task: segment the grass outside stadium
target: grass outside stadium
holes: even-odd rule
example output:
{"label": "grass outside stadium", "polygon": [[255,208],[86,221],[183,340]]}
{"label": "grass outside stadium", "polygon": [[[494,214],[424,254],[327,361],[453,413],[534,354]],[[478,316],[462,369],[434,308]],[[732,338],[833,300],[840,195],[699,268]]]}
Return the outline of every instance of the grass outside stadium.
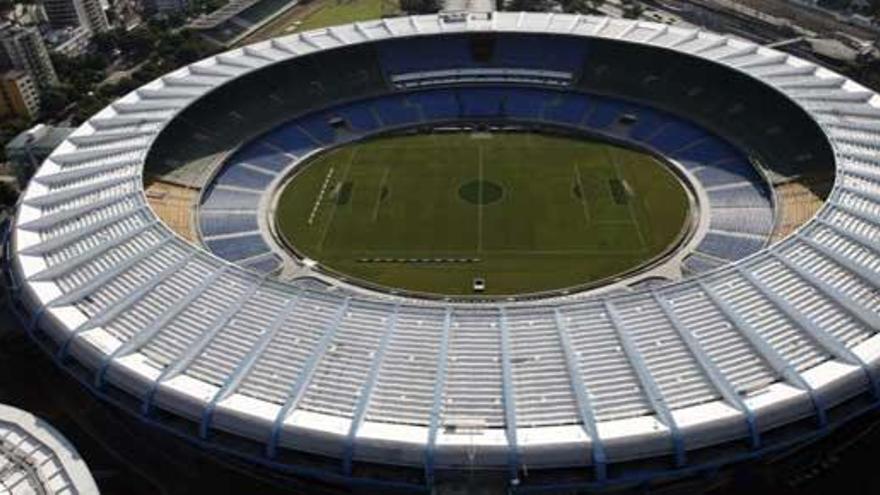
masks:
{"label": "grass outside stadium", "polygon": [[649,154],[595,139],[530,132],[438,132],[385,136],[349,144],[316,156],[298,168],[281,189],[273,212],[276,230],[283,242],[300,256],[314,260],[336,275],[388,289],[447,296],[474,295],[474,280],[485,280],[484,296],[503,296],[552,291],[598,284],[645,267],[673,250],[687,234],[691,225],[690,194],[672,169]]}

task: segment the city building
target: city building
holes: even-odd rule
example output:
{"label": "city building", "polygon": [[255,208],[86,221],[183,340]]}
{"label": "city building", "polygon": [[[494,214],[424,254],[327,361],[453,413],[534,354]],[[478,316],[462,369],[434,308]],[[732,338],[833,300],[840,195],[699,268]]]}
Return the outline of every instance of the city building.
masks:
{"label": "city building", "polygon": [[31,128],[22,132],[12,139],[5,147],[7,159],[14,168],[20,185],[24,187],[34,171],[51,153],[59,145],[73,132],[75,128],[49,126],[42,124],[38,124]]}
{"label": "city building", "polygon": [[43,40],[39,33],[35,28],[19,26],[9,23],[1,23],[0,28],[0,70],[18,69],[27,72],[35,84],[41,88],[58,84],[58,78]]}
{"label": "city building", "polygon": [[142,18],[141,13],[142,8],[140,0],[111,0],[109,9],[106,11],[110,24],[114,27],[129,30],[140,24]]}
{"label": "city building", "polygon": [[32,79],[24,70],[10,70],[0,74],[0,118],[12,116],[31,118],[39,114],[40,104],[40,99],[38,90]]}
{"label": "city building", "polygon": [[71,26],[83,26],[93,32],[102,32],[109,29],[109,22],[101,4],[100,0],[43,0],[43,6],[48,17],[50,26],[54,29],[59,29]]}
{"label": "city building", "polygon": [[[808,445],[878,408],[880,355],[880,158],[880,95],[825,67],[741,38],[694,27],[570,14],[493,12],[384,19],[303,32],[229,51],[170,72],[99,112],[57,147],[23,193],[6,242],[12,308],[27,324],[34,342],[99,398],[209,454],[260,469],[360,493],[466,493],[527,493],[563,493],[661,489],[677,478],[704,482],[725,466],[746,469]],[[310,160],[378,137],[417,138],[452,128],[467,132],[468,141],[537,130],[625,144],[663,162],[689,192],[682,201],[693,205],[681,236],[665,255],[595,285],[474,298],[452,293],[418,293],[333,270],[285,245],[276,230],[282,187],[313,170]],[[417,196],[409,211],[426,224],[432,243],[396,256],[353,260],[389,272],[416,268],[436,280],[468,265],[487,270],[489,247],[479,244],[480,259],[451,258],[436,246],[451,237],[468,246],[484,225],[427,223],[421,213],[459,210],[465,197],[458,181],[448,181],[444,202],[421,201],[436,183],[379,178],[364,206],[352,203],[348,168],[310,176],[295,223],[322,243],[332,226],[344,242],[351,231],[337,227],[342,209],[375,219],[406,194]],[[573,175],[559,175],[557,190],[507,218],[519,229],[524,212],[565,198],[573,231],[602,211],[586,201],[577,163]],[[420,145],[398,163],[415,174],[459,160],[452,147],[427,156]],[[630,186],[596,177],[607,209],[632,218]],[[399,245],[401,216],[393,214],[376,238]],[[169,191],[187,191],[192,201],[159,203],[172,195],[148,190],[145,177]],[[829,182],[828,196],[815,200],[801,195],[814,184],[809,173]],[[546,161],[520,171],[547,185]],[[483,215],[482,171],[471,213]],[[171,226],[191,218],[194,241]],[[501,270],[481,284],[487,293],[496,288]],[[371,166],[400,158],[385,150]],[[586,257],[567,261],[560,273],[589,261]],[[494,242],[509,252],[508,230]]]}

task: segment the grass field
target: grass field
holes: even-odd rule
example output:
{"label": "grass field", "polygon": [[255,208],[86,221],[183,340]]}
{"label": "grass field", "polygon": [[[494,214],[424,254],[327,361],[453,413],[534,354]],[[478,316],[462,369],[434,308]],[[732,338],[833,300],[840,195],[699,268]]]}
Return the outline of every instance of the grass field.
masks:
{"label": "grass field", "polygon": [[379,19],[386,15],[393,15],[399,13],[399,0],[313,0],[307,3],[300,3],[280,15],[242,40],[238,45],[240,46],[287,34],[321,28],[348,23]]}
{"label": "grass field", "polygon": [[485,278],[487,295],[502,295],[535,292],[595,282],[632,269],[661,254],[680,237],[689,218],[688,193],[670,170],[647,155],[606,143],[537,134],[479,134],[457,133],[386,137],[341,147],[319,156],[293,177],[279,197],[276,212],[278,231],[299,252],[338,272],[385,286],[448,295],[472,294],[473,278]]}
{"label": "grass field", "polygon": [[[397,1],[381,0],[324,0],[322,7],[306,17],[303,21],[298,30],[303,31],[341,24],[376,19],[380,19],[384,13],[388,14],[397,13]],[[383,3],[386,10],[383,13]]]}

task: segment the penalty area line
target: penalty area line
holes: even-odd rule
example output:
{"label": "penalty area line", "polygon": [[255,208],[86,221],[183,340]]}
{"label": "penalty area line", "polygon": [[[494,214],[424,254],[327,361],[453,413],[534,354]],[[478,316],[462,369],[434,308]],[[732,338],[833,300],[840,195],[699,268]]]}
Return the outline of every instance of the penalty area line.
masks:
{"label": "penalty area line", "polygon": [[[339,203],[337,198],[335,198],[328,220],[324,225],[324,228],[320,240],[315,249],[320,253],[323,249],[323,245],[334,219]],[[347,178],[358,151],[356,147],[352,152],[351,156],[348,162],[339,184],[344,184]]]}
{"label": "penalty area line", "polygon": [[[640,243],[640,247],[643,252],[647,249],[646,243],[640,224],[637,220],[633,211],[633,207],[632,202],[627,201],[627,210],[630,220],[636,231]],[[624,185],[624,180],[621,175],[619,164],[616,154],[616,150],[612,150],[605,148],[606,152],[609,156],[615,176],[620,183]]]}
{"label": "penalty area line", "polygon": [[307,222],[308,226],[312,224],[325,194],[327,187],[332,176],[335,168],[331,166],[326,175],[318,195],[317,196]]}

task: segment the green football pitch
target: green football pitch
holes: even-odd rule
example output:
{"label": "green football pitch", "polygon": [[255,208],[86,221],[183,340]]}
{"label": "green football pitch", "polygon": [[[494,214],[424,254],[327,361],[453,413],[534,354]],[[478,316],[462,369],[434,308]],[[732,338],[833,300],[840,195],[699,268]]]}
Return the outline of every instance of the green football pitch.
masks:
{"label": "green football pitch", "polygon": [[350,144],[315,157],[294,175],[279,195],[275,212],[277,232],[301,255],[317,261],[323,266],[348,277],[391,288],[448,295],[472,295],[474,278],[485,279],[485,295],[523,294],[597,283],[641,267],[668,251],[684,235],[690,222],[689,195],[674,173],[651,156],[610,143],[533,133],[437,133],[386,137]]}

